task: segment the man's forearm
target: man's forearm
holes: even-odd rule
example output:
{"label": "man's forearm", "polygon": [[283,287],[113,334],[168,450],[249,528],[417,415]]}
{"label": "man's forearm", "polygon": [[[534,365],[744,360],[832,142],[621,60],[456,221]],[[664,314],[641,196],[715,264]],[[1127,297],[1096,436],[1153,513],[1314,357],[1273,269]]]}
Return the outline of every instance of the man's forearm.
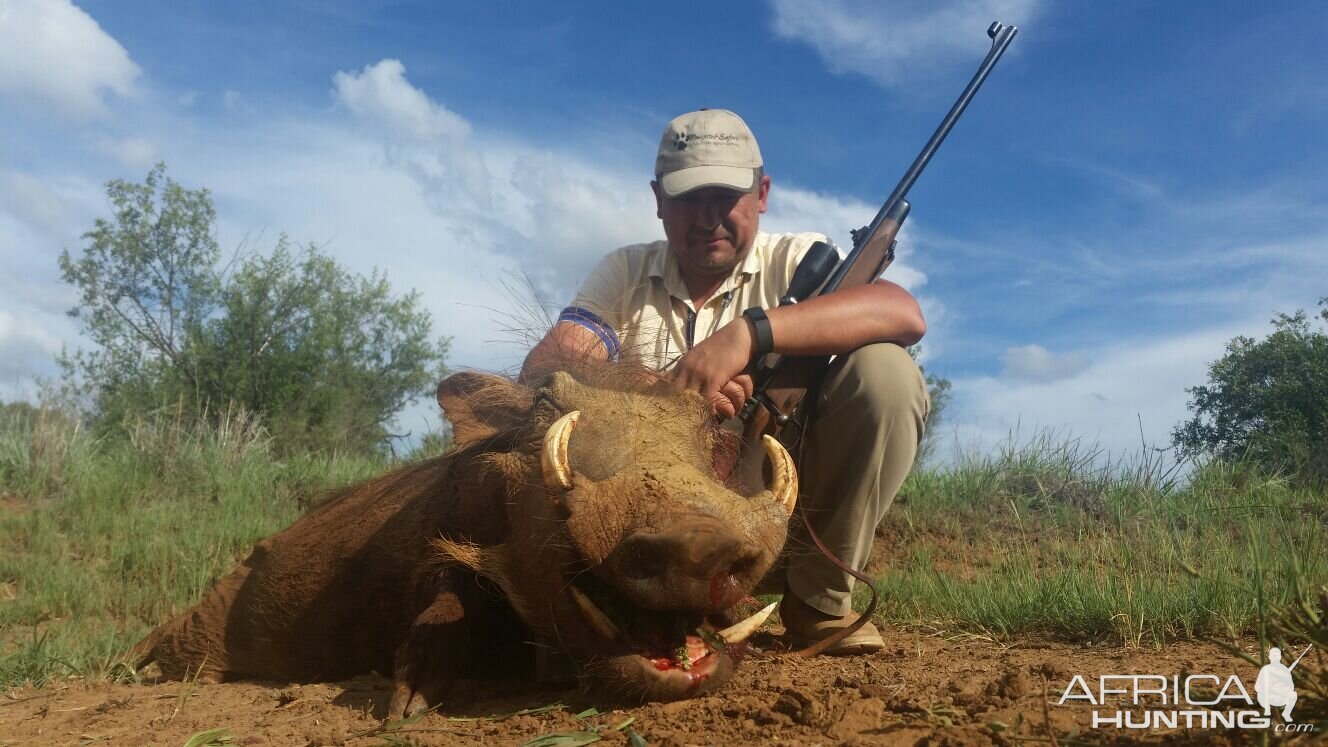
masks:
{"label": "man's forearm", "polygon": [[867,285],[845,288],[824,296],[817,296],[792,306],[772,308],[767,310],[773,333],[775,353],[796,355],[824,355],[845,353],[871,343],[891,342],[904,346],[915,344],[925,334],[926,324],[916,300],[903,288],[886,280]]}
{"label": "man's forearm", "polygon": [[596,363],[608,360],[608,354],[602,341],[592,332],[576,324],[557,323],[528,354],[521,369],[519,380],[525,382],[571,364]]}
{"label": "man's forearm", "polygon": [[[879,282],[871,285],[846,288],[790,306],[767,309],[776,353],[795,355],[832,355],[850,352],[870,343],[891,342],[904,346],[916,343],[925,331],[925,323],[916,301],[902,288],[892,283]],[[757,348],[754,323],[745,317],[739,317],[702,341],[682,356],[670,375],[682,386],[696,391],[715,402],[718,410],[726,415],[736,411],[751,391],[750,378],[744,384],[740,376],[748,367]]]}

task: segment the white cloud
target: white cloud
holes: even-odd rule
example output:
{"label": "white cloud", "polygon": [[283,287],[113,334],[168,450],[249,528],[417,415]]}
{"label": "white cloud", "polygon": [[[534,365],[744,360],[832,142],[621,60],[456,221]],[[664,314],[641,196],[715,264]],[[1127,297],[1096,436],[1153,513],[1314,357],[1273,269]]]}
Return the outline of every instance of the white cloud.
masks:
{"label": "white cloud", "polygon": [[243,95],[238,91],[232,89],[228,89],[223,92],[222,97],[223,105],[226,111],[248,113],[253,111],[247,104]]}
{"label": "white cloud", "polygon": [[367,66],[359,73],[337,72],[333,77],[333,98],[354,114],[369,141],[378,143],[387,165],[415,181],[432,212],[453,227],[458,244],[513,260],[554,305],[566,300],[596,260],[617,246],[658,238],[661,232],[653,214],[653,202],[645,179],[599,167],[583,156],[492,134],[474,132],[466,121],[413,85],[405,76],[402,63],[391,59]]}
{"label": "white cloud", "polygon": [[67,216],[67,208],[64,201],[40,179],[30,174],[16,171],[0,171],[0,196],[7,212],[18,220],[39,231],[47,233],[58,233],[63,229]]}
{"label": "white cloud", "polygon": [[36,392],[34,374],[49,376],[55,372],[54,357],[61,347],[61,340],[44,328],[47,320],[25,313],[16,314],[0,308],[0,402],[31,398]]}
{"label": "white cloud", "polygon": [[503,250],[527,267],[540,267],[552,275],[552,288],[564,288],[568,296],[598,259],[617,247],[664,237],[659,222],[654,216],[654,201],[646,180],[604,170],[575,157],[543,151],[530,151],[514,158],[507,186],[525,218],[517,224],[522,233],[517,245]]}
{"label": "white cloud", "polygon": [[123,97],[133,95],[135,81],[140,71],[127,52],[116,40],[102,30],[95,20],[67,0],[0,0],[0,94],[35,103],[64,117],[81,120],[103,115],[106,110],[103,94],[110,92]]}
{"label": "white cloud", "polygon": [[123,165],[146,172],[157,160],[156,149],[152,143],[142,137],[132,137],[118,138],[106,136],[98,136],[92,139],[94,147],[100,152],[112,158]]}
{"label": "white cloud", "polygon": [[860,73],[887,87],[900,88],[926,85],[958,62],[971,62],[975,64],[986,51],[981,35],[993,20],[1017,26],[1029,23],[1038,13],[1043,0],[946,0],[928,3],[906,2],[902,0],[770,0],[774,13],[774,31],[778,36],[812,46],[832,71]]}
{"label": "white cloud", "polygon": [[384,124],[398,134],[421,140],[462,137],[469,135],[472,128],[466,120],[430,99],[426,94],[408,82],[405,77],[405,67],[399,60],[385,59],[375,64],[368,65],[359,73],[337,72],[333,77],[336,100],[358,116]]}
{"label": "white cloud", "polygon": [[53,356],[63,343],[77,341],[76,328],[66,313],[76,302],[76,297],[61,280],[56,260],[62,248],[76,249],[81,232],[91,227],[92,218],[106,203],[96,184],[82,176],[0,169],[0,265],[6,269],[0,273],[0,400],[31,399],[37,395],[36,377],[51,377],[57,374]]}
{"label": "white cloud", "polygon": [[368,136],[382,145],[387,160],[413,177],[440,211],[455,216],[467,212],[469,222],[489,222],[494,208],[496,181],[485,161],[486,152],[493,149],[473,141],[470,124],[406,80],[404,64],[396,60],[385,59],[366,66],[359,73],[339,71],[332,76],[334,101],[348,110],[364,125]]}
{"label": "white cloud", "polygon": [[1080,352],[1054,353],[1039,345],[1032,344],[1024,346],[1009,347],[1002,356],[1004,364],[1002,375],[1014,379],[1033,382],[1050,382],[1074,376],[1089,367],[1088,357]]}
{"label": "white cloud", "polygon": [[[1056,378],[962,377],[953,379],[953,398],[943,439],[953,438],[961,449],[985,451],[1009,439],[1012,434],[1024,440],[1045,430],[1097,444],[1114,457],[1136,454],[1143,443],[1161,448],[1170,445],[1170,430],[1187,416],[1188,395],[1185,389],[1205,382],[1209,363],[1222,355],[1226,341],[1239,334],[1262,336],[1267,330],[1266,320],[1251,319],[1235,325],[1197,330],[1169,337],[1136,338],[1099,349],[1050,356],[1049,368],[1056,369],[1067,358],[1090,362],[1077,371]],[[1026,347],[1023,354],[1029,361],[1048,360],[1038,353],[1029,354]]]}
{"label": "white cloud", "polygon": [[[11,351],[15,349],[29,349],[47,358],[60,350],[61,342],[58,338],[34,324],[32,319],[27,315],[16,315],[0,309],[0,349]],[[0,367],[0,376],[6,377],[20,370],[21,361],[16,360],[8,354],[0,355],[0,361],[5,361]]]}

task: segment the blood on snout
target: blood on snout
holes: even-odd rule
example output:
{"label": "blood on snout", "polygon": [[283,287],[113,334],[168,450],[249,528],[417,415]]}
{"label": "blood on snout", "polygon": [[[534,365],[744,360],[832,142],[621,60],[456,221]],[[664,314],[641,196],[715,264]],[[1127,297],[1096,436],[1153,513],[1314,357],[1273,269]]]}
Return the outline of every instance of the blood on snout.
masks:
{"label": "blood on snout", "polygon": [[722,572],[712,577],[709,586],[709,600],[713,609],[722,610],[731,608],[744,598],[746,593],[739,581],[732,573]]}

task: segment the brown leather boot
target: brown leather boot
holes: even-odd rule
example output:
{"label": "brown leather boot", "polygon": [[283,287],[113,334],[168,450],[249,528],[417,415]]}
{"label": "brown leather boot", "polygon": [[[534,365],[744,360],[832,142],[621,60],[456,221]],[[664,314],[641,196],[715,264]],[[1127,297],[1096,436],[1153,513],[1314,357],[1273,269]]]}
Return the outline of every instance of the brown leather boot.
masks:
{"label": "brown leather boot", "polygon": [[[860,617],[859,613],[851,612],[844,616],[829,615],[810,606],[793,594],[785,592],[779,610],[788,637],[795,646],[800,648],[812,645],[857,621]],[[878,629],[868,620],[859,629],[823,652],[827,655],[858,655],[876,652],[885,646]]]}

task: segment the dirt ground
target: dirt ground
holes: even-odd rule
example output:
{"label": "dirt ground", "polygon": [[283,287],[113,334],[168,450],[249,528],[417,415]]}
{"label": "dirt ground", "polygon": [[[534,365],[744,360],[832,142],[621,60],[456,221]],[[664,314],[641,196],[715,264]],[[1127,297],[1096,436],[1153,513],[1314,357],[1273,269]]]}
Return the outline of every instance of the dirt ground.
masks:
{"label": "dirt ground", "polygon": [[[546,735],[582,733],[582,739],[548,737],[540,747],[580,745],[596,731],[602,744],[695,745],[1042,745],[1153,743],[1176,744],[1255,744],[1263,732],[1211,729],[1142,732],[1091,726],[1093,706],[1080,700],[1056,704],[1076,673],[1090,680],[1107,673],[1214,673],[1224,679],[1233,672],[1252,687],[1256,669],[1213,645],[1186,642],[1159,650],[1058,643],[1025,643],[1007,648],[984,640],[886,630],[887,649],[864,657],[802,659],[783,651],[775,628],[756,637],[754,649],[735,678],[721,693],[689,701],[614,709],[600,703],[597,713],[576,715],[593,704],[581,701],[571,687],[528,683],[464,682],[443,709],[388,732],[382,722],[390,695],[389,682],[373,675],[335,684],[296,685],[268,683],[114,685],[79,683],[0,693],[0,745],[182,745],[200,730],[227,729],[233,745],[441,745],[520,744]],[[1328,733],[1268,735],[1274,744],[1328,743]]]}

